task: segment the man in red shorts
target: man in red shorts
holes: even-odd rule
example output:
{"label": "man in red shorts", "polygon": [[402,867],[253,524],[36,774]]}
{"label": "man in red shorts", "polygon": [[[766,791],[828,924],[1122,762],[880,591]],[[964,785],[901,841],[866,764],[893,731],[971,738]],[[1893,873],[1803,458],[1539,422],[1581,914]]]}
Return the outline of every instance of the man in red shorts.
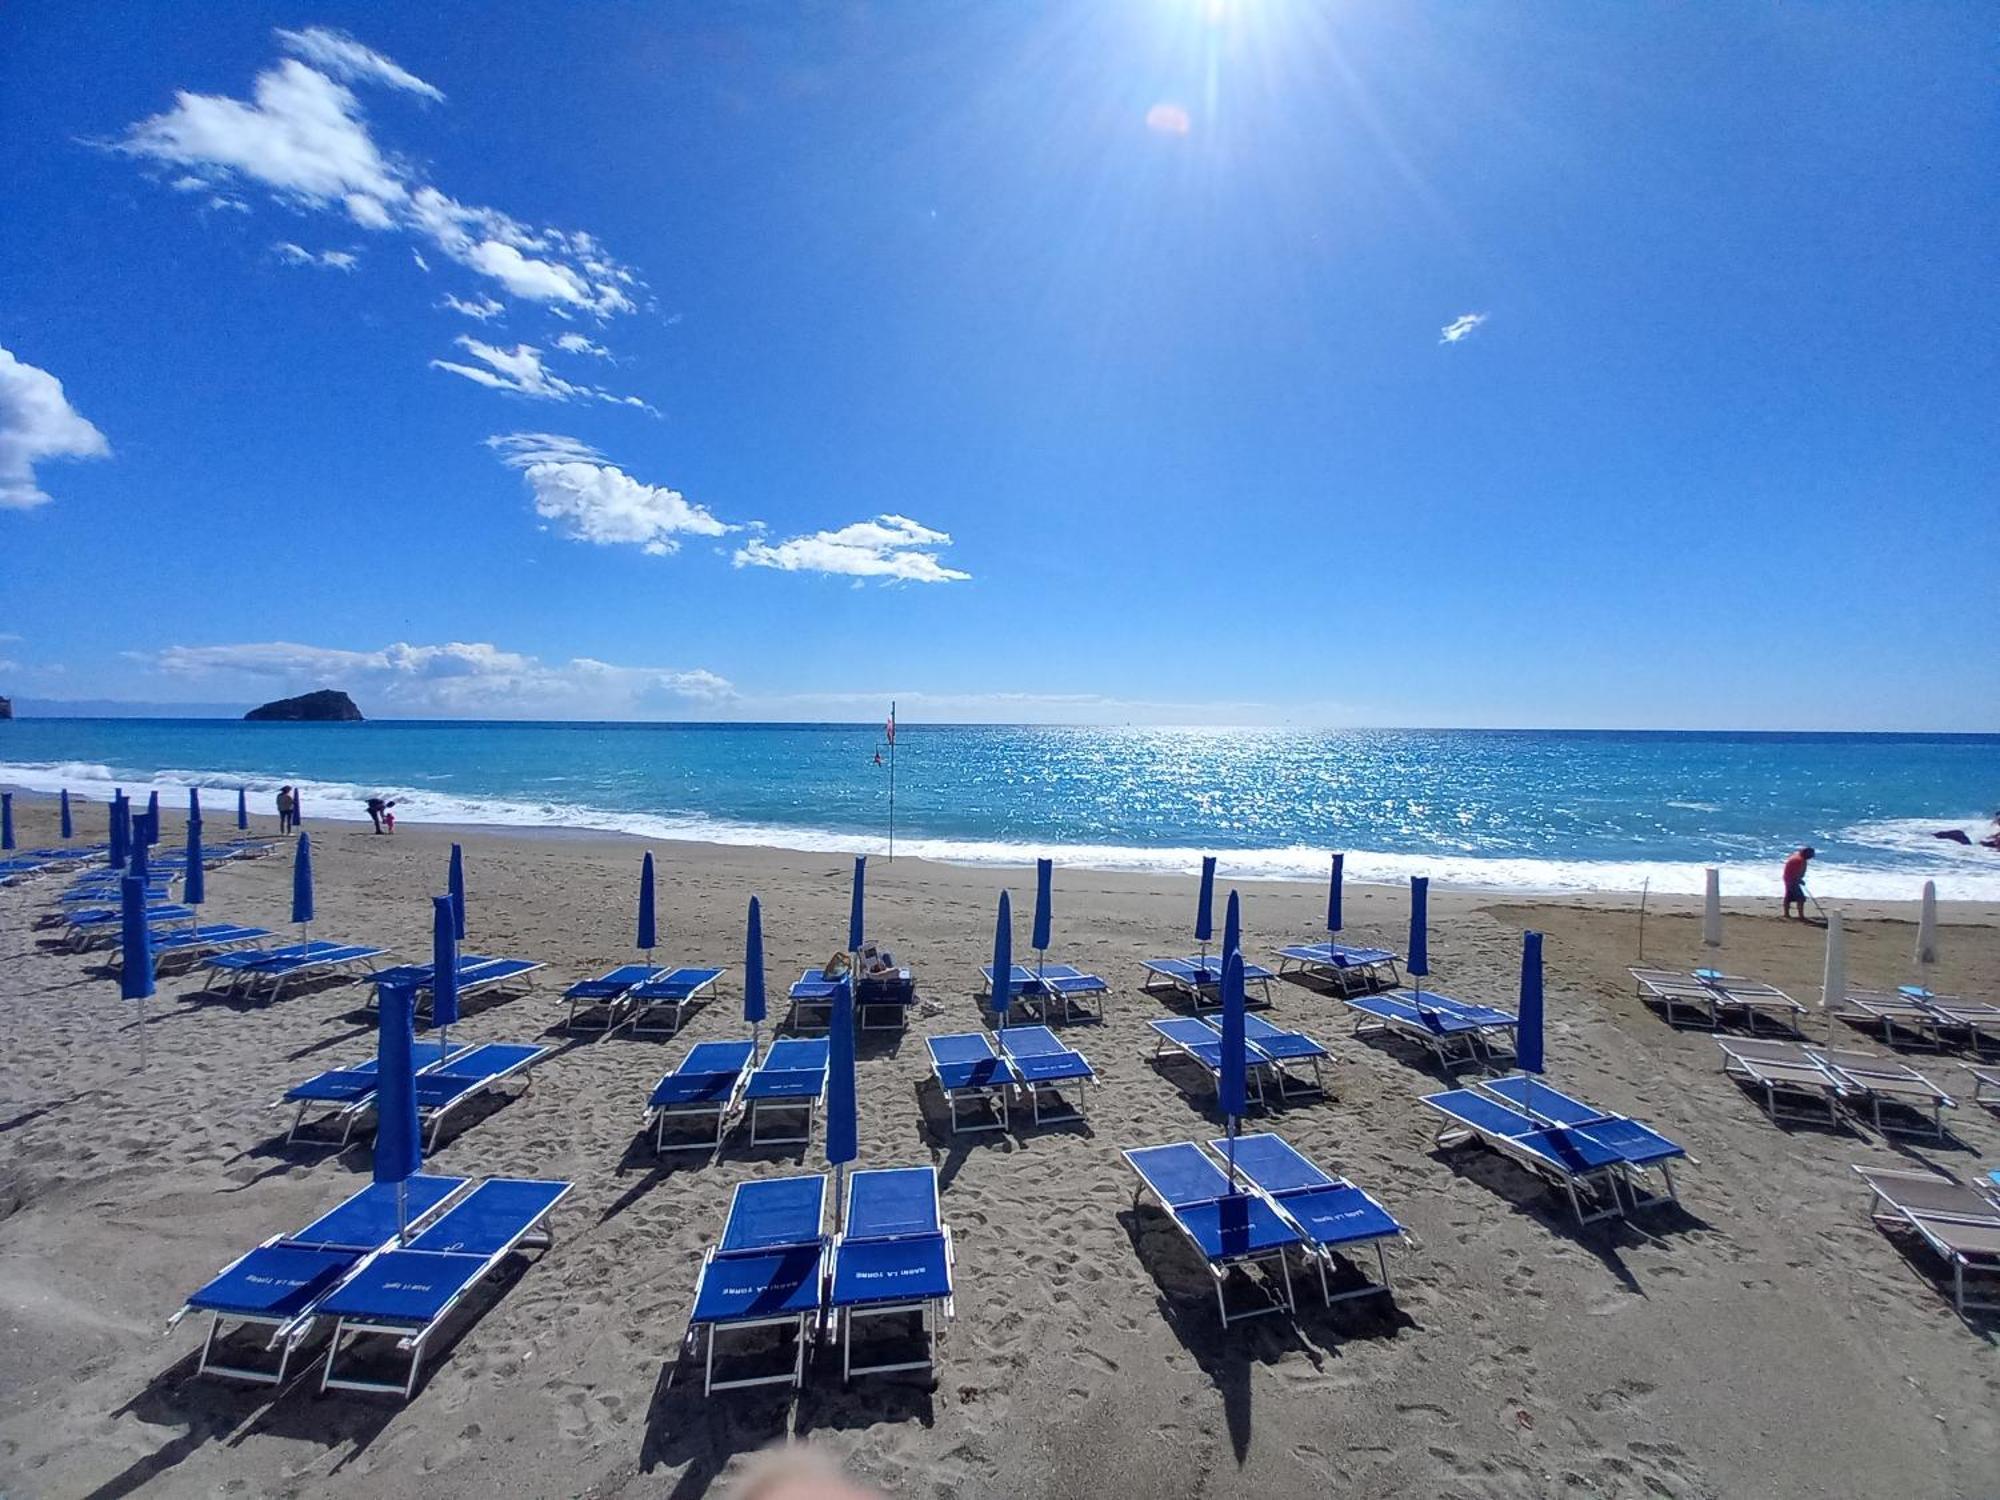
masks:
{"label": "man in red shorts", "polygon": [[1790,918],[1796,905],[1799,920],[1805,920],[1807,896],[1804,883],[1807,864],[1815,857],[1816,851],[1812,846],[1802,846],[1789,857],[1783,865],[1783,912],[1785,917]]}

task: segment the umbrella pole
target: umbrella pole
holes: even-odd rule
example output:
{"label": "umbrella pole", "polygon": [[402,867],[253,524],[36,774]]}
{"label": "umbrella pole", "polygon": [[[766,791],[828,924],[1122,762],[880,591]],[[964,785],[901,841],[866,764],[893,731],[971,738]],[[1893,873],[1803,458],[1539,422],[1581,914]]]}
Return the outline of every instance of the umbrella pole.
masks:
{"label": "umbrella pole", "polygon": [[1637,961],[1644,962],[1644,930],[1650,883],[1649,875],[1642,886],[1642,892],[1638,922],[1638,942]]}
{"label": "umbrella pole", "polygon": [[406,1242],[408,1223],[407,1200],[407,1177],[397,1182],[398,1245]]}

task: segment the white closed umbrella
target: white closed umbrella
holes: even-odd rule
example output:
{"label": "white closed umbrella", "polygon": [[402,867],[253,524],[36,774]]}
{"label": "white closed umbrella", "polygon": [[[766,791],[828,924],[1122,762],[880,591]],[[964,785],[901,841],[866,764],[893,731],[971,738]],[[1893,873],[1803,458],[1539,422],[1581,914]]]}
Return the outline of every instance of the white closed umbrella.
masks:
{"label": "white closed umbrella", "polygon": [[1915,958],[1919,965],[1927,965],[1935,962],[1937,957],[1936,940],[1936,893],[1935,882],[1928,880],[1923,884]]}
{"label": "white closed umbrella", "polygon": [[1833,1040],[1832,1030],[1834,1013],[1844,1007],[1845,987],[1844,935],[1840,913],[1836,910],[1828,912],[1824,975],[1820,1005],[1827,1013],[1829,1046]]}
{"label": "white closed umbrella", "polygon": [[1722,922],[1719,868],[1709,867],[1705,873],[1705,894],[1702,933],[1702,939],[1705,946],[1718,949],[1722,944]]}

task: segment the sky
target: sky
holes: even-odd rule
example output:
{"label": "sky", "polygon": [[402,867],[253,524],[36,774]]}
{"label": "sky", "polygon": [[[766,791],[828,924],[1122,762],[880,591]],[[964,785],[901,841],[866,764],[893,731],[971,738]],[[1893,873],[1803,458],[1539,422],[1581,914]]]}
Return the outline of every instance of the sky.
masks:
{"label": "sky", "polygon": [[19,0],[0,27],[0,689],[31,710],[69,703],[237,707],[321,685],[347,689],[370,716],[874,720],[894,697],[905,720],[2000,730],[2000,455],[1994,248],[2000,201],[1990,8],[1967,5],[1406,4],[1396,0],[924,0],[920,3],[79,6]]}

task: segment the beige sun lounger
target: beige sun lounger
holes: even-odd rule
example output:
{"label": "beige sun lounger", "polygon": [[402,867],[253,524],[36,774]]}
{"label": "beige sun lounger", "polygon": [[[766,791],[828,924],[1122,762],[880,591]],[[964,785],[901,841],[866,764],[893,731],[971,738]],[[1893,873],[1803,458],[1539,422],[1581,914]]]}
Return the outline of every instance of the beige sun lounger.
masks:
{"label": "beige sun lounger", "polygon": [[1937,1013],[1905,995],[1877,991],[1849,990],[1834,1013],[1852,1026],[1864,1031],[1879,1030],[1885,1042],[1891,1045],[1905,1044],[1937,1049],[1942,1046]]}
{"label": "beige sun lounger", "polygon": [[1870,1217],[1880,1229],[1913,1231],[1951,1268],[1953,1305],[1960,1312],[2000,1309],[2000,1297],[1971,1295],[1967,1287],[1968,1277],[2000,1276],[2000,1207],[1969,1187],[1930,1173],[1855,1165],[1851,1168],[1871,1190]]}
{"label": "beige sun lounger", "polygon": [[1906,1108],[1920,1117],[1928,1111],[1935,1136],[1941,1141],[1947,1138],[1941,1110],[1956,1107],[1956,1101],[1936,1084],[1901,1060],[1863,1051],[1826,1048],[1808,1048],[1809,1054],[1826,1065],[1850,1088],[1850,1107],[1864,1099],[1869,1103],[1873,1126],[1884,1133],[1907,1128],[1883,1119],[1882,1105],[1885,1101]]}
{"label": "beige sun lounger", "polygon": [[2000,1071],[1972,1066],[1967,1069],[1974,1081],[1973,1102],[2000,1110]]}
{"label": "beige sun lounger", "polygon": [[1747,1027],[1754,1032],[1760,1016],[1787,1030],[1795,1030],[1797,1018],[1806,1015],[1806,1006],[1776,987],[1741,976],[1720,974],[1705,977],[1698,973],[1631,967],[1639,995],[1661,1006],[1670,1025],[1676,1023],[1677,1010],[1685,1008],[1704,1018],[1710,1030],[1722,1027],[1726,1013],[1741,1012]]}
{"label": "beige sun lounger", "polygon": [[1804,1120],[1818,1122],[1818,1111],[1787,1107],[1782,1101],[1788,1097],[1815,1100],[1823,1108],[1828,1123],[1839,1124],[1841,1107],[1850,1093],[1850,1084],[1800,1042],[1770,1039],[1718,1037],[1717,1043],[1723,1055],[1723,1072],[1762,1091],[1766,1110],[1774,1120]]}
{"label": "beige sun lounger", "polygon": [[1966,1045],[1975,1057],[1983,1056],[1988,1047],[2000,1052],[2000,1006],[1948,996],[1934,996],[1924,1003],[1934,1017],[1934,1026],[1937,1030],[1962,1031],[1966,1036]]}

